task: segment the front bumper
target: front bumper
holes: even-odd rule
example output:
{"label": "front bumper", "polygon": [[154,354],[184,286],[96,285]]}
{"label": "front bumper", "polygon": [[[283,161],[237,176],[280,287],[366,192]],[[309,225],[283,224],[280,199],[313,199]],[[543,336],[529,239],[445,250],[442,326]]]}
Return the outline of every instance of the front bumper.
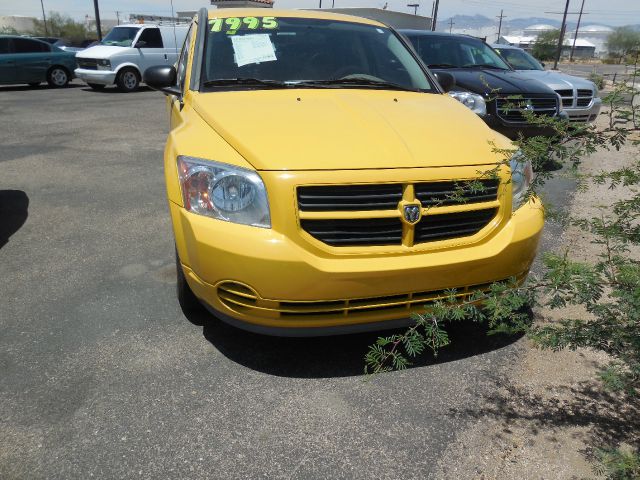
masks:
{"label": "front bumper", "polygon": [[188,282],[195,295],[222,319],[251,330],[281,335],[322,334],[394,327],[406,323],[412,311],[424,311],[424,304],[444,295],[443,289],[455,288],[462,294],[486,288],[488,283],[513,277],[524,278],[535,256],[543,225],[543,212],[540,204],[532,201],[511,215],[505,215],[499,226],[476,242],[468,245],[458,242],[445,248],[418,251],[377,251],[373,254],[355,255],[333,255],[321,249],[309,248],[295,236],[279,232],[276,228],[266,229],[228,223],[193,214],[173,202],[169,202],[178,253]]}
{"label": "front bumper", "polygon": [[86,83],[90,83],[104,85],[113,85],[115,82],[116,72],[105,70],[97,70],[85,69],[77,68],[74,72],[76,77],[80,79]]}
{"label": "front bumper", "polygon": [[573,108],[575,107],[568,108],[567,106],[563,111],[568,115],[570,122],[593,122],[597,117],[600,111],[602,104],[601,99],[596,97],[591,102],[588,107]]}

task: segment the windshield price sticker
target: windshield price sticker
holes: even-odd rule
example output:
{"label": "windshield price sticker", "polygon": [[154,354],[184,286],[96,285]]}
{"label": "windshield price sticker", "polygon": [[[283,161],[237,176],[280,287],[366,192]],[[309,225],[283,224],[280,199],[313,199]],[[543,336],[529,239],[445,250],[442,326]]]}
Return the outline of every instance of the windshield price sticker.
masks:
{"label": "windshield price sticker", "polygon": [[235,36],[231,38],[232,43],[235,56],[235,61],[238,67],[250,64],[259,63],[277,60],[273,46],[269,34],[248,34],[250,35]]}
{"label": "windshield price sticker", "polygon": [[227,34],[232,35],[241,29],[256,30],[273,30],[278,28],[278,20],[274,17],[230,17],[226,18],[218,18],[210,19],[209,23],[211,26],[211,32],[219,32],[226,31]]}

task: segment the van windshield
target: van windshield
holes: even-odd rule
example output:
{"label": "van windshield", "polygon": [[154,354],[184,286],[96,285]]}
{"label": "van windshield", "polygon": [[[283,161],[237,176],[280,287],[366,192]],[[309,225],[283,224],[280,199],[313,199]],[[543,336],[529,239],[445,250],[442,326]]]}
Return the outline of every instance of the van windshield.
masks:
{"label": "van windshield", "polygon": [[228,18],[211,18],[205,50],[203,74],[203,87],[214,89],[319,88],[369,88],[420,91],[436,91],[416,60],[395,34],[388,28],[352,22],[320,19],[276,17],[232,17]]}
{"label": "van windshield", "polygon": [[114,27],[103,39],[101,43],[103,45],[117,46],[128,47],[132,46],[133,41],[140,29],[141,28],[135,27]]}

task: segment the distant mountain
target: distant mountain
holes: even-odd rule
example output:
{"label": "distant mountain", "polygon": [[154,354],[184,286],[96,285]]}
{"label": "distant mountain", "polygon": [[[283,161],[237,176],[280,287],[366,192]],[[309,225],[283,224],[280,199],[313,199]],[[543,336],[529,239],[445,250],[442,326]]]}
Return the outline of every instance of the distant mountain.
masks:
{"label": "distant mountain", "polygon": [[[491,18],[481,15],[456,15],[450,18],[439,19],[437,23],[437,30],[442,31],[448,31],[451,19],[453,22],[453,29],[457,31],[468,30],[478,30],[490,27],[497,27],[498,23],[498,18]],[[528,18],[503,19],[503,27],[505,30],[514,31],[522,30],[534,24],[542,24],[551,25],[559,29],[561,25],[561,18],[527,17]],[[607,25],[599,22],[586,22],[582,21],[581,26],[584,27],[597,24],[600,25]],[[567,31],[571,31],[575,30],[576,22],[567,22]],[[640,25],[633,25],[630,27],[640,30]]]}

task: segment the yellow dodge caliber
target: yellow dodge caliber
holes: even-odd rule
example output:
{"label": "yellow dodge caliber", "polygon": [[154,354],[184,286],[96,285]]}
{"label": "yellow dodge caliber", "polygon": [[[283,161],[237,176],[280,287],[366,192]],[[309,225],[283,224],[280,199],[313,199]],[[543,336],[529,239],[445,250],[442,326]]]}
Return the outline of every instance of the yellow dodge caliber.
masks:
{"label": "yellow dodge caliber", "polygon": [[[410,315],[454,287],[462,295],[486,288],[489,282],[515,277],[524,279],[534,258],[543,225],[543,215],[539,204],[525,195],[532,174],[529,164],[518,154],[490,178],[484,175],[505,161],[496,149],[513,148],[508,139],[489,129],[479,117],[443,91],[451,77],[433,77],[399,34],[381,23],[357,17],[317,12],[256,9],[201,10],[194,19],[176,67],[160,66],[146,70],[145,83],[168,94],[170,129],[164,157],[167,192],[177,252],[179,302],[186,310],[202,303],[217,317],[242,328],[277,335],[321,335],[408,325]],[[464,189],[463,199],[454,194],[466,181],[483,187]]]}

